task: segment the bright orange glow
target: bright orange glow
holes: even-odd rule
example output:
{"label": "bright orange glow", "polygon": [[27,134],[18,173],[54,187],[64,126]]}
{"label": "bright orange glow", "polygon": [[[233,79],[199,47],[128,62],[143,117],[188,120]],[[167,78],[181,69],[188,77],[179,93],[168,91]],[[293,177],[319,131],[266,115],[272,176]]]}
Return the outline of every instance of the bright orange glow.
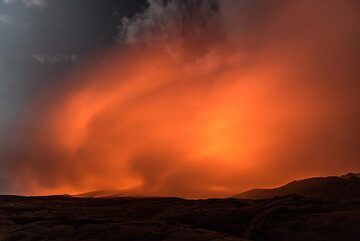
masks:
{"label": "bright orange glow", "polygon": [[[12,168],[16,181],[13,188],[27,194],[77,193],[101,189],[117,189],[145,195],[178,195],[188,197],[227,196],[255,186],[273,186],[295,178],[345,171],[339,164],[342,153],[333,151],[340,144],[325,135],[340,116],[354,108],[354,104],[345,104],[349,109],[343,107],[342,103],[350,103],[348,96],[327,87],[328,79],[333,77],[335,82],[342,77],[342,71],[327,73],[331,65],[330,60],[308,55],[318,51],[322,53],[328,50],[321,40],[324,36],[331,36],[352,23],[351,14],[346,15],[341,23],[335,22],[332,15],[321,16],[304,10],[315,23],[295,36],[291,30],[298,25],[297,15],[289,17],[288,10],[281,14],[277,12],[269,26],[259,30],[245,29],[245,39],[236,32],[220,43],[221,47],[212,49],[205,54],[196,54],[186,49],[174,48],[170,55],[166,48],[149,50],[141,45],[135,50],[125,50],[121,47],[115,47],[107,53],[97,57],[69,78],[68,83],[34,105],[40,120],[29,120],[38,124],[34,127],[22,126],[31,138],[22,150],[21,154],[9,157],[16,163],[27,157],[29,162],[22,165],[15,164]],[[248,42],[260,44],[266,30],[271,37],[282,33],[287,35],[262,46],[253,51],[246,48]],[[335,132],[338,141],[349,133],[345,122],[341,122]],[[175,40],[166,40],[166,45],[178,46]],[[315,35],[319,28],[323,35]],[[290,24],[282,29],[282,23]],[[313,6],[310,2],[302,7]],[[327,66],[325,70],[321,68],[322,64]],[[289,4],[290,11],[295,6]],[[327,166],[327,161],[334,164]]]}

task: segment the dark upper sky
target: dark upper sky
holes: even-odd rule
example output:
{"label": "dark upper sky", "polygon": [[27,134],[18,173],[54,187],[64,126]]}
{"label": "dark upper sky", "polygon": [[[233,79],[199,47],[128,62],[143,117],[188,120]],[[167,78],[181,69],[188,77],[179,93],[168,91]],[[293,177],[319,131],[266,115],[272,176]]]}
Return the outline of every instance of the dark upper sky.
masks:
{"label": "dark upper sky", "polygon": [[0,6],[0,123],[6,121],[33,95],[48,85],[56,84],[53,80],[73,66],[88,54],[115,43],[122,17],[131,16],[147,4],[145,0],[49,0],[42,1],[30,0],[19,1],[15,0],[1,0]]}

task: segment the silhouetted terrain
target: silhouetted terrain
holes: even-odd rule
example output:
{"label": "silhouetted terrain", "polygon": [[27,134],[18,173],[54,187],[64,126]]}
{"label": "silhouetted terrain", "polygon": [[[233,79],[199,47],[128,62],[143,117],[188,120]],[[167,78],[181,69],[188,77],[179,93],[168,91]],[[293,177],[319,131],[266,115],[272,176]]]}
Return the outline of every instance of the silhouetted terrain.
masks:
{"label": "silhouetted terrain", "polygon": [[308,197],[329,198],[347,198],[360,197],[360,174],[350,173],[339,177],[335,176],[325,177],[318,177],[295,181],[289,183],[283,186],[277,188],[271,189],[255,189],[242,193],[238,194],[233,197],[237,198],[254,199],[259,199],[274,198],[272,197],[294,194],[300,195]]}
{"label": "silhouetted terrain", "polygon": [[[305,197],[298,195],[289,195],[267,199],[254,200],[233,198],[225,199],[187,200],[179,198],[81,198],[66,196],[32,197],[8,196],[0,196],[0,241],[26,241],[65,240],[74,241],[78,240],[93,241],[193,241],[239,241],[243,240],[264,241],[358,241],[360,236],[360,213],[359,174],[349,174],[341,177],[315,178],[294,182],[274,190],[289,190],[323,197],[319,198]],[[108,192],[95,192],[85,194],[102,196]],[[333,192],[330,188],[337,188]],[[346,198],[339,198],[342,194]]]}

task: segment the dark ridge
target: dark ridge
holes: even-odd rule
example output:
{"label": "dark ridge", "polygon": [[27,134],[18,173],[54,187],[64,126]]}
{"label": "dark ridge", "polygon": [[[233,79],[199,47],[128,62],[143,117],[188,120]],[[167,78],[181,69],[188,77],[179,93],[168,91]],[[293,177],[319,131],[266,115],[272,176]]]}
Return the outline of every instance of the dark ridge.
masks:
{"label": "dark ridge", "polygon": [[335,176],[323,177],[317,177],[294,181],[280,187],[271,189],[255,189],[251,190],[238,194],[232,197],[238,198],[249,199],[261,199],[272,198],[278,196],[283,196],[291,194],[295,194],[305,196],[307,197],[324,198],[340,199],[343,198],[360,198],[360,173],[349,173],[339,177]]}

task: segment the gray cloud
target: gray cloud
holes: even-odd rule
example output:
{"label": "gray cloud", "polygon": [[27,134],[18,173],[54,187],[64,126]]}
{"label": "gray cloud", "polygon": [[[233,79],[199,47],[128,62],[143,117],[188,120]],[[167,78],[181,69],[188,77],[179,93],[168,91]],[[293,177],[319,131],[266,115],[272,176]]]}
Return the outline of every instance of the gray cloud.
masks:
{"label": "gray cloud", "polygon": [[[154,43],[162,42],[161,46],[168,48],[171,53],[173,48],[179,49],[188,48],[187,43],[191,43],[197,46],[197,51],[207,50],[209,46],[214,47],[214,42],[218,41],[222,36],[221,19],[221,15],[219,9],[219,4],[217,0],[186,0],[182,1],[174,0],[167,1],[159,0],[148,0],[148,9],[135,15],[131,18],[124,17],[119,27],[120,31],[118,37],[118,41],[132,44],[143,43],[151,45],[151,47],[160,46]],[[176,39],[175,47],[168,43]],[[209,44],[209,39],[215,40]]]}
{"label": "gray cloud", "polygon": [[79,58],[77,55],[73,54],[67,54],[57,53],[53,55],[45,54],[32,54],[31,57],[37,61],[42,64],[52,64],[70,62],[74,62],[78,60]]}
{"label": "gray cloud", "polygon": [[47,6],[48,2],[48,0],[1,0],[6,4],[22,4],[28,7],[37,7],[42,8]]}
{"label": "gray cloud", "polygon": [[10,15],[2,13],[0,13],[0,23],[7,25],[12,25],[14,24],[14,20],[13,19]]}

